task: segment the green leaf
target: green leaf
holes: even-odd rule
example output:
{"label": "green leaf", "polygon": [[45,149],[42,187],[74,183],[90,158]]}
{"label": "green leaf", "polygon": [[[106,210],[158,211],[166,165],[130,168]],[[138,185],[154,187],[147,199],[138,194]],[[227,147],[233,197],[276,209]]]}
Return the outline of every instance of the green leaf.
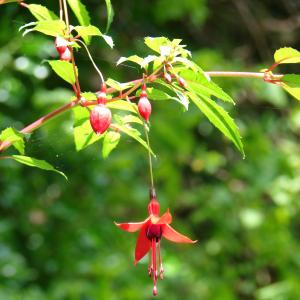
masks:
{"label": "green leaf", "polygon": [[44,6],[36,4],[29,4],[28,7],[29,10],[36,19],[40,21],[51,20],[55,20],[59,19],[57,15],[53,12],[49,10]]}
{"label": "green leaf", "polygon": [[114,124],[111,126],[122,132],[126,134],[131,137],[137,141],[144,147],[145,147],[148,151],[149,149],[151,153],[154,157],[155,155],[150,147],[150,150],[148,146],[147,144],[140,136],[140,132],[137,130],[127,125],[119,124]]}
{"label": "green leaf", "polygon": [[161,53],[161,46],[170,46],[171,43],[169,39],[165,37],[155,37],[157,38],[151,37],[146,37],[144,40],[145,44],[150,48],[156,52],[159,53]]}
{"label": "green leaf", "polygon": [[241,139],[241,137],[239,133],[238,128],[234,121],[224,109],[208,97],[203,94],[200,99],[194,93],[189,93],[189,97],[216,128],[218,128],[225,136],[231,140],[244,157],[245,157],[243,146]]}
{"label": "green leaf", "polygon": [[[28,29],[24,31],[23,36],[24,36],[30,32],[35,31],[37,31],[47,35],[54,36],[61,35],[63,36],[66,29],[66,25],[64,21],[60,20],[48,20],[46,21],[42,20],[44,21],[39,21],[27,24],[26,25],[36,25],[32,28]],[[24,27],[23,25],[19,30],[23,29]]]}
{"label": "green leaf", "polygon": [[52,165],[47,162],[43,160],[36,159],[31,157],[20,155],[14,155],[7,157],[13,159],[18,162],[26,165],[32,167],[34,167],[49,171],[52,171],[57,173],[61,175],[67,180],[68,180],[67,176],[62,172],[55,169]]}
{"label": "green leaf", "polygon": [[86,108],[78,106],[74,108],[73,107],[74,119],[74,123],[73,127],[74,131],[74,139],[76,150],[79,151],[96,142],[104,137],[104,133],[103,135],[96,135],[92,129],[90,124],[89,117],[89,112]]}
{"label": "green leaf", "polygon": [[120,57],[120,58],[117,62],[116,64],[118,65],[126,61],[130,61],[140,65],[141,66],[142,66],[143,60],[143,58],[136,55],[131,55],[133,56],[125,57]]}
{"label": "green leaf", "polygon": [[11,143],[20,154],[24,154],[25,150],[24,135],[13,128],[11,127],[9,127],[2,131],[0,135],[0,140],[3,141],[7,141]]}
{"label": "green leaf", "polygon": [[122,121],[124,124],[129,123],[136,123],[142,125],[144,124],[142,120],[139,117],[131,115],[126,115],[122,117]]}
{"label": "green leaf", "polygon": [[102,37],[108,45],[112,48],[114,47],[114,42],[112,38],[111,37],[111,36],[106,35],[102,34]]}
{"label": "green leaf", "polygon": [[[71,84],[75,84],[75,77],[72,63],[64,61],[58,60],[50,60],[52,61],[48,61],[48,62],[53,70],[54,70],[56,74],[66,81]],[[78,70],[76,67],[76,71],[78,75]]]}
{"label": "green leaf", "polygon": [[89,36],[101,36],[102,38],[102,34],[100,30],[96,27],[92,25],[87,25],[89,26],[75,26],[74,28],[77,32],[84,40],[86,44],[89,44],[90,40]]}
{"label": "green leaf", "polygon": [[277,50],[276,51],[274,54],[274,58],[275,62],[280,64],[283,63],[300,63],[300,52],[297,50],[293,48],[289,47],[285,47]]}
{"label": "green leaf", "polygon": [[103,141],[103,145],[102,152],[103,158],[107,158],[111,152],[112,150],[116,148],[119,142],[121,136],[120,133],[113,131],[109,131],[105,136]]}
{"label": "green leaf", "polygon": [[201,96],[201,94],[205,94],[208,96],[214,96],[223,101],[233,103],[234,105],[234,100],[216,84],[212,81],[207,78],[204,73],[200,72],[194,72],[190,70],[179,71],[179,75],[185,79],[187,84],[187,89],[192,92]]}
{"label": "green leaf", "polygon": [[131,83],[121,83],[113,79],[109,78],[106,81],[106,85],[111,87],[117,90],[117,91],[121,91],[128,88],[132,87],[134,85]]}
{"label": "green leaf", "polygon": [[285,75],[280,79],[290,87],[296,87],[300,88],[300,75],[294,74],[287,74]]}
{"label": "green leaf", "polygon": [[114,15],[114,11],[110,0],[105,0],[107,9],[107,22],[106,31],[107,33],[113,20]]}
{"label": "green leaf", "polygon": [[69,5],[70,6],[78,21],[80,25],[85,26],[91,25],[90,24],[90,17],[85,5],[82,4],[80,0],[67,0]]}
{"label": "green leaf", "polygon": [[106,106],[112,109],[116,109],[125,111],[129,111],[135,113],[137,112],[137,107],[135,103],[130,103],[126,101],[122,100],[117,100],[119,101],[108,102]]}
{"label": "green leaf", "polygon": [[178,97],[179,98],[175,98],[176,101],[183,105],[183,106],[186,111],[188,110],[189,102],[189,101],[185,95],[185,94],[180,91],[175,89],[176,90],[174,90]]}
{"label": "green leaf", "polygon": [[300,87],[291,87],[287,85],[283,85],[283,87],[285,90],[287,92],[292,95],[292,96],[298,100],[300,100]]}

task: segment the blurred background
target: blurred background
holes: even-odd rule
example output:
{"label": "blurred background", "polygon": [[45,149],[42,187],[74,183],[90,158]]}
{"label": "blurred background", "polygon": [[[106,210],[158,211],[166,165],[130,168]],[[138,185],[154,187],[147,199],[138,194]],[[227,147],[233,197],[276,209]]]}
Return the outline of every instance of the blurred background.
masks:
{"label": "blurred background", "polygon": [[[247,155],[245,161],[229,142],[193,107],[185,114],[177,103],[154,102],[151,123],[151,138],[153,148],[158,155],[154,168],[158,195],[163,211],[169,207],[174,217],[174,228],[200,242],[194,245],[179,245],[163,241],[162,252],[165,268],[165,280],[159,282],[159,299],[246,300],[300,300],[300,104],[274,85],[268,85],[259,80],[223,78],[215,81],[237,101],[236,107],[227,106],[239,125]],[[132,259],[137,236],[118,230],[112,222],[138,221],[145,218],[148,198],[148,169],[145,151],[140,145],[124,136],[118,148],[105,161],[101,156],[101,144],[94,144],[78,154],[75,150],[72,133],[72,112],[67,112],[32,134],[26,148],[28,155],[48,161],[68,175],[69,183],[57,174],[26,167],[11,161],[0,161],[0,300],[36,300],[151,299],[152,283],[147,274],[147,259],[134,268]],[[143,36],[164,36],[171,38],[182,38],[193,53],[193,59],[205,70],[224,70],[257,71],[272,64],[274,51],[284,45],[300,49],[300,2],[296,0],[151,0],[114,0],[115,18],[109,33],[115,40],[115,48],[111,51],[103,41],[95,38],[89,48],[106,77],[126,82],[141,75],[141,70],[133,66],[122,65],[115,68],[115,63],[120,56],[150,54],[143,44]],[[23,38],[17,29],[34,18],[24,9],[14,4],[0,6],[0,130],[12,125],[19,129],[49,111],[70,100],[73,91],[51,71],[43,60],[57,58],[53,40],[38,33],[31,33]],[[98,77],[83,51],[76,54],[82,88],[87,91],[98,89]],[[104,29],[106,24],[106,13],[104,1],[84,0],[92,16],[92,23]],[[58,1],[41,1],[54,11],[58,12]],[[300,73],[296,65],[283,67],[279,71]]]}

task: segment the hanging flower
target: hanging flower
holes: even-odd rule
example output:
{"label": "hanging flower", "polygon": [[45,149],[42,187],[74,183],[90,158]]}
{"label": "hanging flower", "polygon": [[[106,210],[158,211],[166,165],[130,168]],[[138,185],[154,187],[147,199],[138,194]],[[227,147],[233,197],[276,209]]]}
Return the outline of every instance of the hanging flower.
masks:
{"label": "hanging flower", "polygon": [[135,265],[150,251],[151,251],[148,270],[149,276],[153,276],[153,296],[157,295],[157,284],[158,272],[157,268],[159,265],[159,275],[162,280],[164,271],[160,251],[160,242],[162,237],[176,243],[194,243],[197,241],[194,241],[176,231],[169,225],[172,221],[172,217],[168,209],[162,216],[159,216],[160,206],[156,198],[154,190],[150,191],[151,200],[148,206],[149,217],[142,222],[130,223],[114,223],[120,228],[129,232],[133,232],[140,231],[137,241],[135,251]]}

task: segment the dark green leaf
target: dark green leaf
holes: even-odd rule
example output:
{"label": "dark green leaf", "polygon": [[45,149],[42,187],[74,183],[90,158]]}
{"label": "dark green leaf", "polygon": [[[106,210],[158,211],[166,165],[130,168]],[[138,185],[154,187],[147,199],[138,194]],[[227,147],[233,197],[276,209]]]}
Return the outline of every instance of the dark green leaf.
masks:
{"label": "dark green leaf", "polygon": [[300,88],[300,75],[294,74],[287,74],[283,76],[281,80],[285,83],[290,87],[293,87]]}
{"label": "dark green leaf", "polygon": [[215,102],[208,97],[204,95],[201,96],[201,99],[194,94],[193,93],[189,93],[190,98],[203,113],[215,127],[219,129],[224,135],[232,141],[238,150],[242,153],[243,157],[245,157],[243,146],[241,139],[241,137],[239,133],[238,128],[234,121],[224,109]]}
{"label": "dark green leaf", "polygon": [[36,159],[31,157],[19,155],[14,155],[7,157],[13,159],[18,162],[26,165],[32,167],[34,167],[49,171],[52,171],[57,173],[61,175],[67,180],[68,180],[67,176],[62,172],[55,169],[52,165],[47,162],[43,160]]}

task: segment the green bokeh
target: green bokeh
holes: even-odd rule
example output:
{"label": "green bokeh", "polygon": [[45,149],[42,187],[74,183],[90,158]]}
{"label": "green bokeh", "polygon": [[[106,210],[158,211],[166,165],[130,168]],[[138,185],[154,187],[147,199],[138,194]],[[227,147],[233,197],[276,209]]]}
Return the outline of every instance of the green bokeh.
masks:
{"label": "green bokeh", "polygon": [[[178,245],[163,241],[162,253],[165,266],[165,278],[158,286],[160,299],[245,300],[294,300],[300,298],[300,236],[299,205],[300,183],[300,104],[288,96],[278,87],[257,80],[221,79],[215,81],[236,100],[237,105],[229,109],[239,125],[245,147],[246,157],[245,161],[229,142],[193,107],[185,114],[177,103],[154,102],[151,120],[151,133],[152,147],[158,155],[154,165],[158,196],[163,210],[170,208],[174,218],[174,228],[199,241],[196,245]],[[147,259],[134,268],[133,257],[136,235],[123,232],[114,226],[113,221],[137,221],[145,219],[148,193],[148,169],[145,149],[123,135],[117,149],[105,161],[101,156],[101,144],[96,144],[79,153],[75,151],[72,134],[72,114],[68,111],[32,134],[26,146],[27,154],[48,161],[68,175],[69,183],[58,175],[26,167],[15,162],[2,160],[0,164],[0,300],[38,300],[151,299],[152,282],[147,275]],[[179,2],[162,0],[148,1],[113,1],[115,16],[110,32],[117,45],[112,52],[101,39],[94,39],[91,46],[92,53],[105,76],[126,82],[141,75],[141,69],[125,65],[114,67],[118,57],[132,54],[147,55],[142,37],[166,35],[171,38],[182,38],[194,54],[193,58],[205,70],[238,70],[257,71],[272,63],[272,52],[281,46],[300,48],[299,30],[283,21],[293,18],[300,10],[298,1],[216,1],[192,0]],[[44,60],[57,57],[52,39],[33,32],[23,38],[17,28],[33,19],[26,10],[14,4],[0,6],[0,129],[12,126],[19,129],[49,111],[70,100],[73,91],[53,74]],[[99,86],[97,75],[84,52],[80,51],[76,56],[79,67],[81,84],[84,90],[97,90]],[[87,7],[92,13],[93,23],[105,29],[105,2],[86,0]],[[57,11],[56,1],[42,1]],[[297,72],[297,67],[290,66],[289,72]]]}

